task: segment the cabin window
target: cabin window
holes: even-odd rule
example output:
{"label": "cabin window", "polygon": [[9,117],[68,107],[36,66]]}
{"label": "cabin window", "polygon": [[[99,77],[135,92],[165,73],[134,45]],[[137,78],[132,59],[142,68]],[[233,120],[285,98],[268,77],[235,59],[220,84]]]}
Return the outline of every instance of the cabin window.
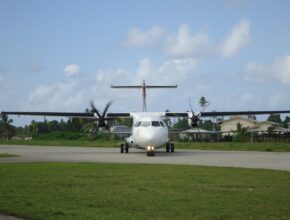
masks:
{"label": "cabin window", "polygon": [[155,127],[159,127],[160,125],[159,121],[152,121],[152,126]]}
{"label": "cabin window", "polygon": [[141,126],[143,127],[147,127],[151,126],[151,122],[149,121],[142,121]]}
{"label": "cabin window", "polygon": [[160,120],[160,125],[163,127],[165,127],[164,123],[161,121]]}
{"label": "cabin window", "polygon": [[141,121],[138,121],[135,125],[135,127],[139,127],[141,125]]}

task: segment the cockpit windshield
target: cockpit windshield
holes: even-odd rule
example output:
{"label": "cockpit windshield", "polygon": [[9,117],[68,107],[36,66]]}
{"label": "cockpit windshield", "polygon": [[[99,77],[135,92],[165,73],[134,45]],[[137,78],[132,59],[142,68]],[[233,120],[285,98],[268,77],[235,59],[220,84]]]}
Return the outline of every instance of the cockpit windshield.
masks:
{"label": "cockpit windshield", "polygon": [[138,121],[135,125],[135,127],[141,127],[139,126],[144,127],[150,127],[148,126],[157,127],[161,127],[159,126],[165,127],[164,122],[160,121]]}
{"label": "cockpit windshield", "polygon": [[152,126],[155,127],[159,127],[160,125],[159,121],[152,121]]}
{"label": "cockpit windshield", "polygon": [[141,125],[141,121],[138,121],[135,125],[135,127],[139,127]]}
{"label": "cockpit windshield", "polygon": [[151,126],[151,121],[142,121],[141,126],[143,127],[147,127]]}

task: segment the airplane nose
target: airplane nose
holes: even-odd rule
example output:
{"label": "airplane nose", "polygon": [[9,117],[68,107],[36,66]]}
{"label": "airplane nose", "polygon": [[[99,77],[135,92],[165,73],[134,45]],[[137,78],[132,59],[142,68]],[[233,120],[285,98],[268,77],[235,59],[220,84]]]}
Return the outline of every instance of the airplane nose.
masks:
{"label": "airplane nose", "polygon": [[143,139],[144,137],[144,141],[148,142],[146,143],[151,143],[152,145],[152,141],[153,143],[155,139],[156,141],[157,136],[156,138],[157,135],[151,132],[147,132],[145,133]]}
{"label": "airplane nose", "polygon": [[143,130],[142,128],[134,133],[134,139],[136,144],[144,148],[146,148],[149,146],[159,147],[164,144],[166,143],[168,137],[167,133],[162,130],[152,129],[144,128]]}
{"label": "airplane nose", "polygon": [[145,133],[143,138],[145,144],[146,143],[148,145],[154,146],[158,147],[156,146],[160,145],[160,142],[164,141],[161,139],[163,139],[161,134],[158,132],[155,131],[151,132],[147,132]]}

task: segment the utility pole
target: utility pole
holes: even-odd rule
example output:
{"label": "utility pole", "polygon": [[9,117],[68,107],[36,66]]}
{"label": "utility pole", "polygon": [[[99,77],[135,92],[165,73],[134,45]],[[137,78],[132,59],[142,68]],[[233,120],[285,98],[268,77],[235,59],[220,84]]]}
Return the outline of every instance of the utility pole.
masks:
{"label": "utility pole", "polygon": [[143,80],[142,85],[138,85],[124,86],[119,86],[111,85],[111,88],[115,88],[128,89],[140,89],[142,90],[143,106],[143,112],[146,112],[147,108],[146,101],[146,96],[147,96],[146,92],[148,92],[145,90],[150,89],[167,88],[177,88],[177,85],[165,85],[167,86],[161,85],[163,86],[157,85],[146,85],[145,80]]}

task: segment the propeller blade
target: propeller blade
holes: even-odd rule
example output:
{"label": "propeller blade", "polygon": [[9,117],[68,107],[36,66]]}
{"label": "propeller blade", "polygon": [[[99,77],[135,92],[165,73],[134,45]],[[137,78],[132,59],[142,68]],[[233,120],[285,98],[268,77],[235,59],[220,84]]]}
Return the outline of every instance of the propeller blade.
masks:
{"label": "propeller blade", "polygon": [[105,117],[105,116],[107,112],[107,111],[111,105],[112,103],[112,101],[111,101],[109,102],[108,102],[103,112],[102,116]]}
{"label": "propeller blade", "polygon": [[190,98],[189,99],[189,105],[192,113],[194,116],[193,107],[192,109]]}
{"label": "propeller blade", "polygon": [[99,112],[96,108],[92,100],[90,103],[90,107],[91,106],[93,112],[97,114],[99,118],[100,117],[101,117],[100,113]]}
{"label": "propeller blade", "polygon": [[105,129],[107,129],[110,133],[110,128],[108,124],[107,123],[108,120],[114,120],[114,118],[106,118],[106,115],[108,110],[112,103],[111,101],[107,103],[107,105],[105,107],[102,116],[95,106],[93,102],[92,100],[90,103],[91,109],[92,107],[92,112],[96,113],[98,117],[93,120],[97,121],[97,129],[96,129],[98,133],[99,128],[101,127],[105,127]]}
{"label": "propeller blade", "polygon": [[198,128],[199,131],[198,122],[203,120],[200,119],[200,118],[203,112],[210,104],[209,100],[208,102],[207,100],[201,111],[196,114],[193,111],[193,109],[191,105],[190,98],[189,99],[189,105],[191,110],[192,116],[188,118],[192,121],[191,122],[192,126],[194,126]]}

